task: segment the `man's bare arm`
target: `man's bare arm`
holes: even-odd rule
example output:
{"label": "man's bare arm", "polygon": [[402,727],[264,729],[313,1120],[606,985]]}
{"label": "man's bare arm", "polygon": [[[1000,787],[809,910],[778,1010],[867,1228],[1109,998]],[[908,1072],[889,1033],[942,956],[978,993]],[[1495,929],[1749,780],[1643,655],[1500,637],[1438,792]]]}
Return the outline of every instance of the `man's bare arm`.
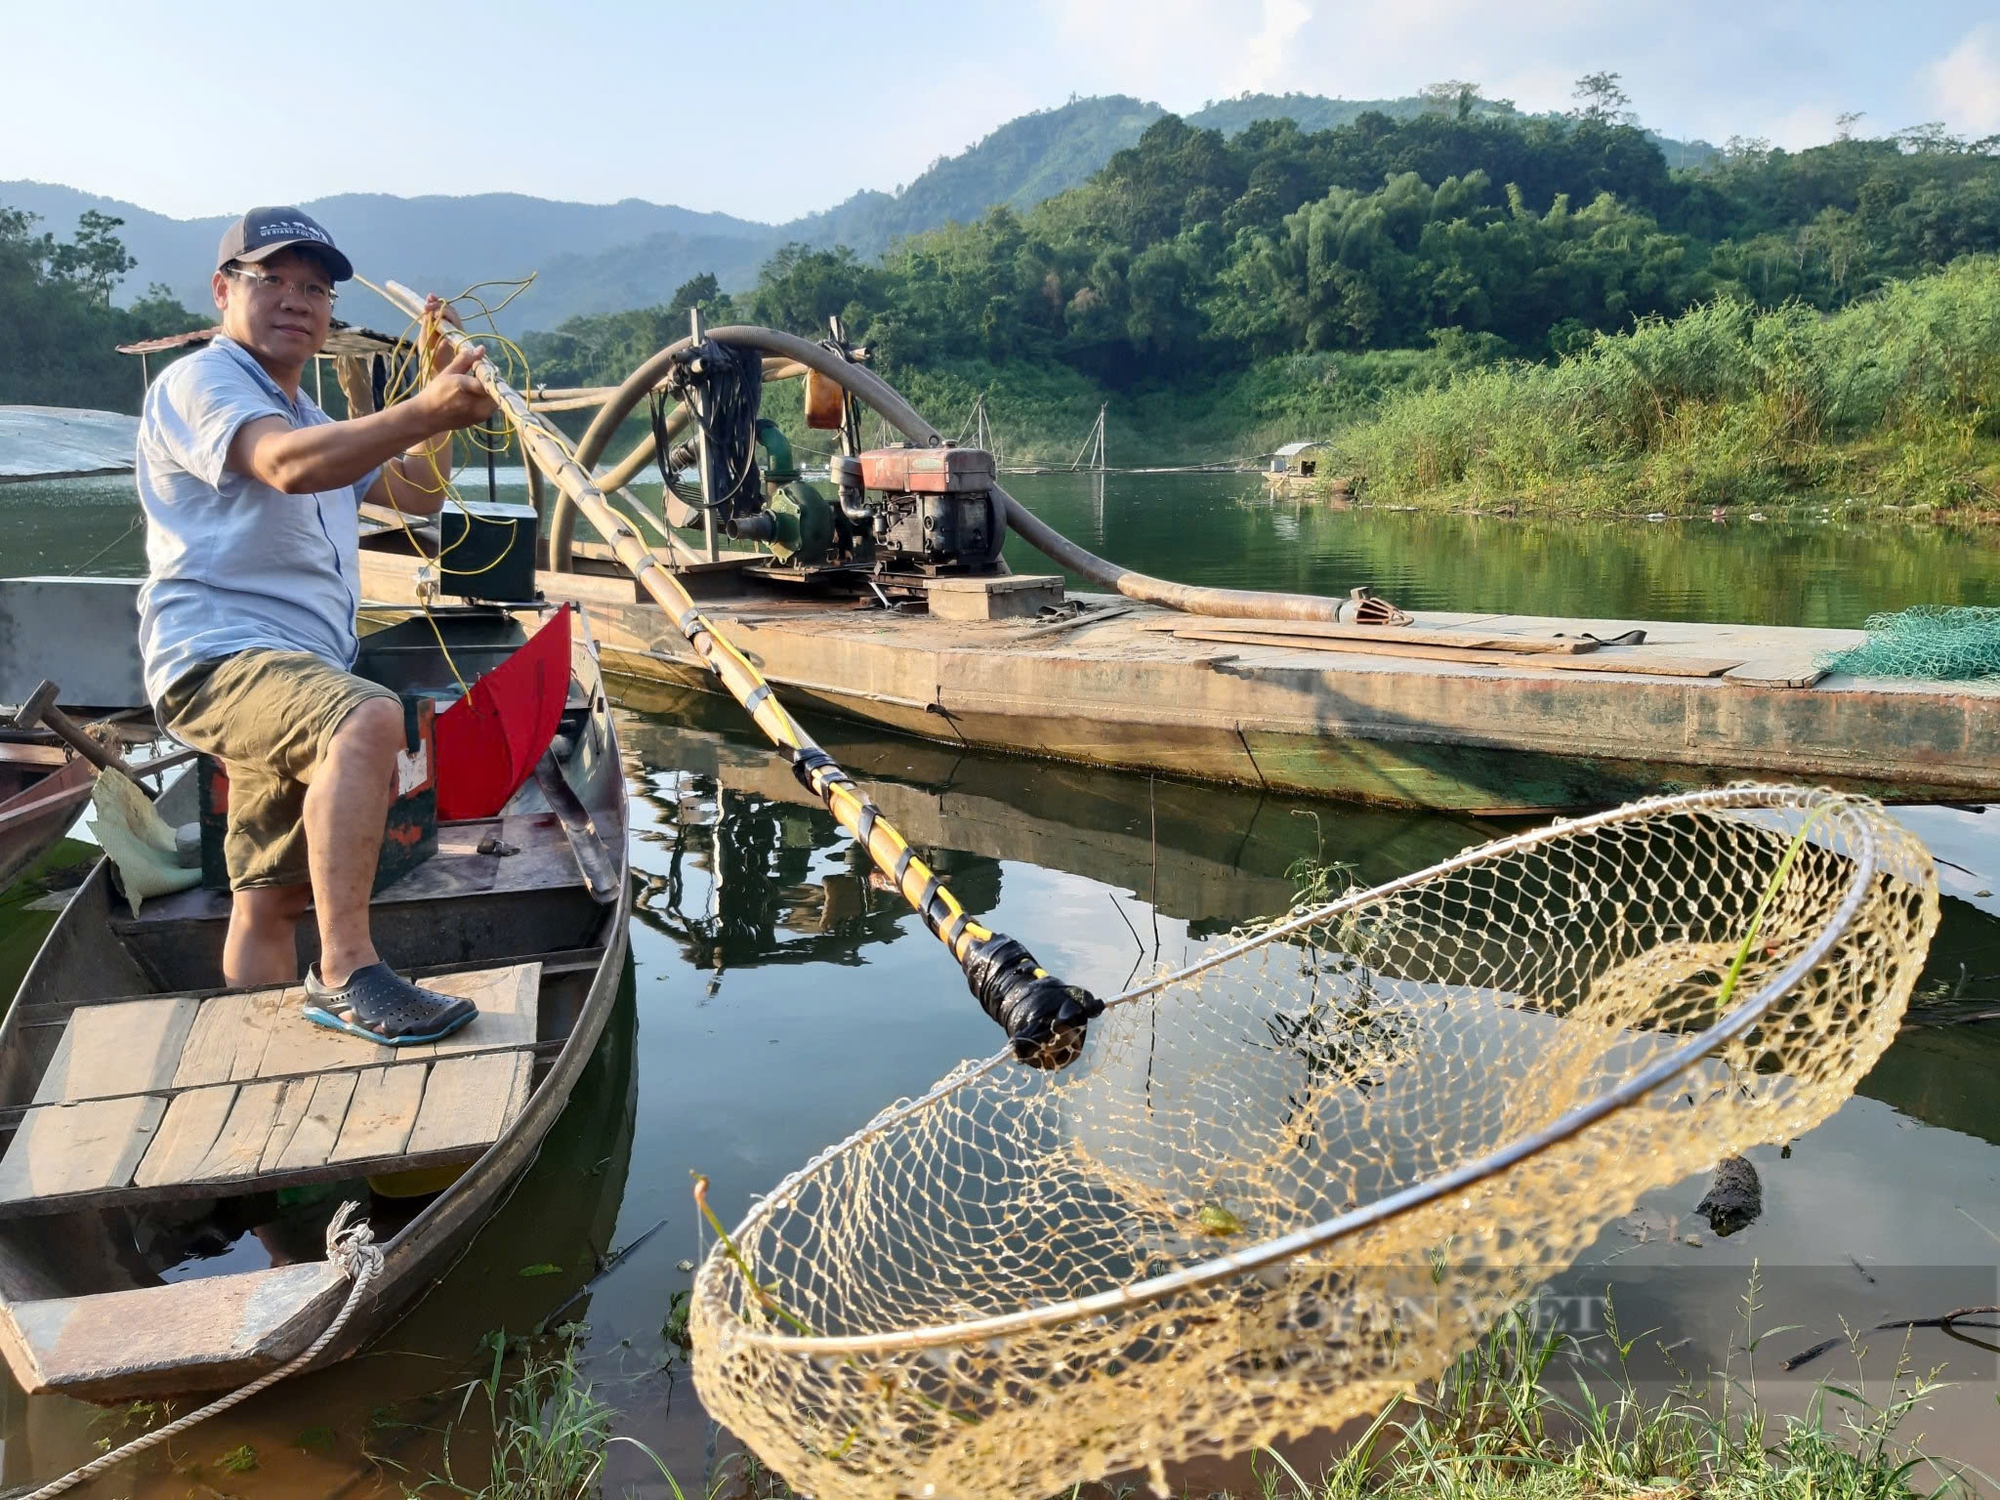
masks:
{"label": "man's bare arm", "polygon": [[[308,494],[350,485],[373,469],[388,465],[407,450],[445,433],[483,421],[495,405],[471,371],[481,352],[468,346],[413,398],[375,414],[296,430],[280,416],[245,423],[231,442],[227,468],[256,478],[285,494]],[[397,484],[395,498],[406,510],[435,511],[442,496],[425,497],[422,483]],[[399,461],[394,467],[408,479],[421,479],[415,462],[406,473]],[[378,479],[369,496],[378,499],[382,484]]]}

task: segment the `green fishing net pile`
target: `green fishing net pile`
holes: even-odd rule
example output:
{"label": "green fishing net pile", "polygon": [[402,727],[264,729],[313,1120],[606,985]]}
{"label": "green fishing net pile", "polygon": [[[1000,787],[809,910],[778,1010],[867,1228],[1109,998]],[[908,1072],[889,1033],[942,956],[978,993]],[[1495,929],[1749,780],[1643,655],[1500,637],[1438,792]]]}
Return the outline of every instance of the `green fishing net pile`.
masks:
{"label": "green fishing net pile", "polygon": [[1876,677],[1936,680],[1968,680],[2000,674],[2000,608],[1920,606],[1893,613],[1873,615],[1866,620],[1867,642],[1823,657],[1819,664],[1828,671]]}

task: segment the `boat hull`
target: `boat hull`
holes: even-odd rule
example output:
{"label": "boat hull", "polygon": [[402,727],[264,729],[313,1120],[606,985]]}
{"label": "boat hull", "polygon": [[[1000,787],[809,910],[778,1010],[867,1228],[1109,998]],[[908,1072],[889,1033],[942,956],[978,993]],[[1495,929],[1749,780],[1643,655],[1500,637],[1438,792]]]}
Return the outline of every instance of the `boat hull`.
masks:
{"label": "boat hull", "polygon": [[[1766,676],[1683,677],[1421,660],[1298,647],[1179,640],[1159,628],[1192,618],[1112,599],[1102,622],[1054,631],[1035,621],[954,622],[755,593],[723,573],[693,579],[700,598],[792,708],[828,713],[940,742],[1300,794],[1495,816],[1575,810],[1748,779],[1828,785],[1894,802],[1974,801],[2000,796],[2000,689],[1991,684],[1915,684],[1817,678],[1816,656],[1860,639],[1858,632],[1644,623],[1663,653],[1723,650]],[[671,623],[624,578],[542,571],[537,584],[586,608],[609,672],[715,692],[717,684]],[[414,559],[364,551],[363,580],[370,598],[414,598]],[[1486,617],[1489,628],[1613,636],[1635,622]],[[1430,615],[1420,625],[1457,625],[1470,617]]]}
{"label": "boat hull", "polygon": [[[90,797],[96,769],[80,758],[72,757],[34,777],[22,777],[29,783],[0,802],[0,890],[10,885],[26,867],[57,842],[70,827]],[[0,763],[9,760],[8,752],[24,748],[0,745]]]}

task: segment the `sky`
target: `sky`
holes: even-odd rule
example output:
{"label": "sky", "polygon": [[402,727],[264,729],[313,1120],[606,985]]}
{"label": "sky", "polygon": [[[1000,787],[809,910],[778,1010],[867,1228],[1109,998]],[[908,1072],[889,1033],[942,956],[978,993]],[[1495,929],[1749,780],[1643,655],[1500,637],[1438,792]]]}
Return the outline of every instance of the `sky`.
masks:
{"label": "sky", "polygon": [[1080,95],[1127,93],[1183,112],[1246,90],[1391,98],[1452,77],[1533,110],[1568,107],[1573,80],[1587,71],[1617,71],[1643,123],[1672,137],[1760,137],[1791,148],[1831,139],[1842,112],[1861,112],[1863,134],[1934,121],[1974,137],[2000,133],[2000,11],[1991,0],[1140,0],[738,0],[702,7],[675,0],[488,0],[482,6],[348,0],[325,6],[277,6],[255,0],[94,0],[86,8],[0,0],[8,79],[0,94],[0,178],[61,182],[183,218],[357,190],[412,194],[508,191],[598,203],[633,197],[775,222],[832,205],[861,188],[893,189],[1017,115]]}

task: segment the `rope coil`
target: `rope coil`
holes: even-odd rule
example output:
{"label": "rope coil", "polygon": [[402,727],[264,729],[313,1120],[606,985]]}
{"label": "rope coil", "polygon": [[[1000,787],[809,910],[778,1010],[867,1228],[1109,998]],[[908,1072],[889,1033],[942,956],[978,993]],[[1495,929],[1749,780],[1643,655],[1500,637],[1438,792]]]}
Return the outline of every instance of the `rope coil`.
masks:
{"label": "rope coil", "polygon": [[366,1221],[350,1222],[359,1210],[358,1202],[345,1201],[327,1226],[326,1245],[328,1260],[353,1282],[341,1307],[324,1331],[300,1355],[249,1384],[166,1425],[146,1433],[30,1493],[23,1500],[49,1500],[247,1400],[310,1366],[340,1333],[360,1303],[364,1291],[383,1272],[384,1255]]}

